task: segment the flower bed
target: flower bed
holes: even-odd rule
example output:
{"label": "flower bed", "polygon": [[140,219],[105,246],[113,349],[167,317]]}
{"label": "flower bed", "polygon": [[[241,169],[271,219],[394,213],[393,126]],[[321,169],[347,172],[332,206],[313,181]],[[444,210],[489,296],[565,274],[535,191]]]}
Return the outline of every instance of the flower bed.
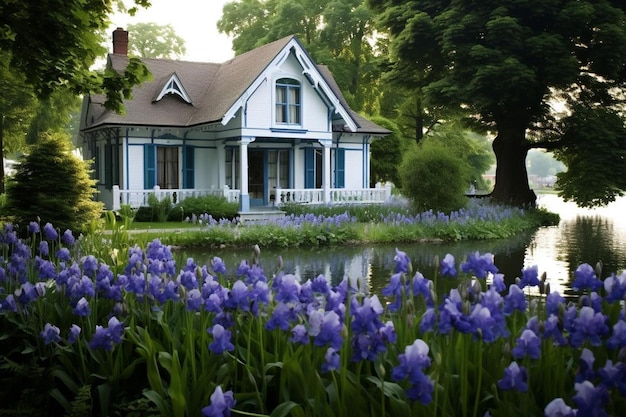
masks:
{"label": "flower bed", "polygon": [[209,265],[197,265],[192,258],[177,266],[170,248],[155,239],[145,247],[118,248],[105,241],[95,247],[75,240],[70,231],[60,234],[50,225],[30,224],[30,239],[20,240],[10,225],[5,225],[0,237],[0,405],[2,412],[26,415],[166,416],[285,415],[302,416],[395,415],[464,416],[505,415],[589,416],[618,415],[624,410],[626,389],[624,299],[626,292],[626,274],[598,279],[592,266],[580,265],[572,285],[581,295],[570,302],[549,288],[535,267],[521,271],[516,283],[507,287],[490,254],[476,253],[459,264],[449,255],[442,259],[440,276],[429,279],[412,270],[410,259],[398,249],[389,283],[380,295],[363,293],[349,278],[332,288],[324,276],[302,283],[289,273],[268,277],[253,259],[240,263],[235,282],[224,281],[225,266],[218,257]]}

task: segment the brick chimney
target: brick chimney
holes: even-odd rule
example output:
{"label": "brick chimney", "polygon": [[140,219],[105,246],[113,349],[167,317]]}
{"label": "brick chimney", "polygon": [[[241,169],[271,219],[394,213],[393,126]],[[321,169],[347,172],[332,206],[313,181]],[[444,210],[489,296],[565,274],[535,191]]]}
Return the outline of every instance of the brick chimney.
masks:
{"label": "brick chimney", "polygon": [[113,32],[113,54],[128,55],[128,31],[127,31],[120,27],[117,27]]}

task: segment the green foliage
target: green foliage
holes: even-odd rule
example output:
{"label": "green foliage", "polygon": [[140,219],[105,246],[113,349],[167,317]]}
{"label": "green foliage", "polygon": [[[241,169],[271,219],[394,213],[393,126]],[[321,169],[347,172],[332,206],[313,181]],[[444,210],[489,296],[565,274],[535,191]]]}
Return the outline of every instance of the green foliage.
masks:
{"label": "green foliage", "polygon": [[208,195],[199,197],[190,197],[186,198],[177,205],[170,216],[170,220],[183,220],[190,218],[194,215],[199,216],[205,214],[210,214],[215,220],[223,219],[227,219],[231,220],[237,217],[239,207],[237,202],[228,202],[226,198],[222,196],[216,196]]}
{"label": "green foliage", "polygon": [[[0,27],[0,50],[10,55],[10,66],[13,72],[24,75],[26,85],[42,98],[48,97],[52,92],[61,89],[67,89],[75,93],[94,91],[107,93],[107,107],[117,110],[121,108],[122,99],[145,71],[143,64],[136,62],[122,75],[96,73],[91,68],[97,59],[105,53],[104,40],[104,30],[109,27],[109,15],[115,2],[111,0],[55,0],[51,1],[35,0],[27,4],[11,0],[0,3],[0,14],[3,18],[3,23]],[[134,4],[146,7],[150,4],[148,0],[135,0]],[[116,79],[115,83],[116,89],[110,89],[112,77]]]}
{"label": "green foliage", "polygon": [[442,148],[435,146],[422,146],[407,155],[400,166],[400,172],[403,194],[410,199],[414,207],[418,211],[432,210],[436,211],[449,212],[463,207],[467,201],[465,195],[468,185],[468,173],[462,160],[449,153],[442,152]]}
{"label": "green foliage", "polygon": [[[502,202],[533,203],[535,198],[528,186],[523,158],[531,147],[555,149],[568,144],[564,138],[556,137],[549,143],[538,141],[548,130],[563,131],[563,119],[553,117],[550,103],[556,99],[566,103],[571,111],[577,103],[611,106],[624,102],[623,89],[626,82],[626,23],[624,3],[620,1],[586,1],[572,0],[544,3],[539,7],[533,2],[420,1],[367,0],[378,14],[381,30],[388,31],[392,61],[388,77],[399,83],[422,90],[424,108],[441,108],[464,112],[477,118],[484,127],[497,132],[498,146],[494,146],[499,167],[492,197]],[[614,168],[608,164],[588,165],[611,172]],[[577,194],[570,182],[571,194]]]}
{"label": "green foliage", "polygon": [[467,186],[472,183],[476,189],[483,190],[487,188],[484,180],[482,176],[492,165],[496,161],[490,144],[485,137],[476,134],[464,129],[455,123],[448,123],[437,126],[429,135],[424,137],[423,142],[424,146],[435,146],[439,148],[441,152],[446,153],[455,157],[465,166],[463,170],[469,175],[465,178]]}
{"label": "green foliage", "polygon": [[129,33],[129,54],[145,58],[165,58],[172,59],[179,58],[186,53],[185,40],[177,35],[171,24],[159,25],[155,23],[140,23],[128,24],[127,29]]}
{"label": "green foliage", "polygon": [[15,176],[10,179],[7,195],[7,213],[13,216],[19,225],[26,227],[32,221],[40,220],[41,225],[49,222],[62,231],[69,229],[77,232],[86,230],[90,223],[100,218],[102,211],[102,203],[93,201],[95,191],[95,181],[89,177],[89,163],[72,154],[67,139],[59,135],[53,136],[43,135],[40,143],[33,147],[31,153],[23,158],[17,167]]}
{"label": "green foliage", "polygon": [[565,120],[566,130],[563,136],[565,146],[555,151],[555,157],[567,166],[567,171],[558,173],[555,187],[564,199],[576,202],[579,206],[590,207],[605,205],[615,200],[616,197],[623,195],[626,188],[626,166],[624,162],[626,155],[626,127],[623,117],[616,112],[606,108],[586,108],[579,105],[573,114]]}
{"label": "green foliage", "polygon": [[404,144],[398,128],[392,121],[381,117],[374,117],[370,120],[379,125],[393,132],[388,136],[376,138],[372,141],[370,148],[371,161],[370,162],[370,185],[380,182],[390,182],[396,185],[399,185],[398,167],[403,155],[403,152],[406,148],[406,144]]}

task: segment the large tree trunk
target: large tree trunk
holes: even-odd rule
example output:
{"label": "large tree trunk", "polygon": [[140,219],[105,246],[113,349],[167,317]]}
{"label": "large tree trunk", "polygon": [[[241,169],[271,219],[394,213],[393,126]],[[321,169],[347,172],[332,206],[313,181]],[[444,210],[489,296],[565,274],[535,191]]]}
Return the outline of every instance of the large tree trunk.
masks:
{"label": "large tree trunk", "polygon": [[529,186],[526,165],[526,158],[528,150],[528,144],[525,137],[526,125],[515,121],[498,122],[498,134],[492,144],[497,163],[495,185],[494,189],[491,195],[492,199],[499,203],[522,207],[534,207],[536,203],[536,196]]}

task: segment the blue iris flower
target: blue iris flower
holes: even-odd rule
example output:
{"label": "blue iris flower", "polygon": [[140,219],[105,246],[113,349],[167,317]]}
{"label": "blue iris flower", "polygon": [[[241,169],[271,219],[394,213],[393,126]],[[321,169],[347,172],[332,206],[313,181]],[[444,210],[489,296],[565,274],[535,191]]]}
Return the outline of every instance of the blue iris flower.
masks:
{"label": "blue iris flower", "polygon": [[322,365],[322,372],[324,373],[336,370],[340,368],[340,357],[337,349],[333,348],[334,347],[329,347],[325,355],[325,361]]}
{"label": "blue iris flower", "polygon": [[45,344],[47,345],[54,342],[60,342],[61,340],[60,333],[60,329],[56,326],[49,323],[46,323],[43,330],[40,334],[43,339]]}
{"label": "blue iris flower", "polygon": [[575,278],[572,284],[572,286],[574,289],[582,291],[588,289],[592,291],[596,291],[600,289],[603,285],[602,281],[600,281],[596,276],[594,270],[589,264],[586,263],[579,265],[575,273]]}
{"label": "blue iris flower", "polygon": [[457,272],[455,264],[455,260],[454,256],[448,253],[443,259],[440,264],[441,270],[441,275],[444,276],[457,277]]}
{"label": "blue iris flower", "polygon": [[522,276],[518,285],[522,289],[528,286],[529,287],[539,286],[540,284],[539,276],[538,271],[538,265],[533,266],[522,270]]}
{"label": "blue iris flower", "polygon": [[399,355],[399,365],[393,368],[391,377],[395,381],[399,381],[408,378],[410,384],[407,390],[407,396],[413,400],[418,400],[423,404],[429,404],[432,400],[432,393],[434,389],[434,382],[427,376],[423,373],[423,369],[429,367],[431,363],[430,357],[428,356],[429,348],[427,344],[421,339],[416,339],[412,345],[406,346],[405,353]]}
{"label": "blue iris flower", "polygon": [[505,367],[503,378],[497,382],[498,388],[502,390],[511,390],[513,389],[522,392],[526,392],[528,388],[527,383],[527,372],[525,367],[520,367],[514,360],[506,369]]}
{"label": "blue iris flower", "polygon": [[218,385],[215,389],[210,398],[211,402],[209,406],[204,407],[202,410],[202,417],[230,417],[231,413],[231,409],[237,403],[231,390],[223,392],[221,386]]}
{"label": "blue iris flower", "polygon": [[469,255],[466,262],[461,264],[461,268],[462,272],[467,273],[473,273],[474,276],[481,279],[486,277],[488,272],[495,274],[498,272],[498,268],[494,265],[493,256],[491,253],[480,255],[478,251],[475,252]]}
{"label": "blue iris flower", "polygon": [[602,386],[595,387],[591,381],[584,381],[580,383],[575,383],[575,390],[577,394],[573,397],[573,401],[578,407],[578,413],[575,415],[582,417],[608,417],[605,407],[609,400],[608,391]]}
{"label": "blue iris flower", "polygon": [[553,400],[545,407],[544,412],[546,417],[576,417],[577,411],[568,406],[567,405],[562,398],[557,398]]}
{"label": "blue iris flower", "polygon": [[207,330],[208,333],[212,334],[214,340],[209,344],[209,348],[214,354],[219,355],[226,351],[234,351],[234,346],[231,341],[231,332],[227,330],[220,324],[216,324]]}
{"label": "blue iris flower", "polygon": [[517,340],[516,345],[512,350],[512,356],[516,359],[521,359],[527,356],[533,359],[538,359],[541,354],[541,339],[531,330],[525,329]]}
{"label": "blue iris flower", "polygon": [[613,331],[611,336],[606,343],[606,347],[610,349],[620,349],[626,346],[626,323],[624,320],[620,319],[617,323],[613,325]]}

